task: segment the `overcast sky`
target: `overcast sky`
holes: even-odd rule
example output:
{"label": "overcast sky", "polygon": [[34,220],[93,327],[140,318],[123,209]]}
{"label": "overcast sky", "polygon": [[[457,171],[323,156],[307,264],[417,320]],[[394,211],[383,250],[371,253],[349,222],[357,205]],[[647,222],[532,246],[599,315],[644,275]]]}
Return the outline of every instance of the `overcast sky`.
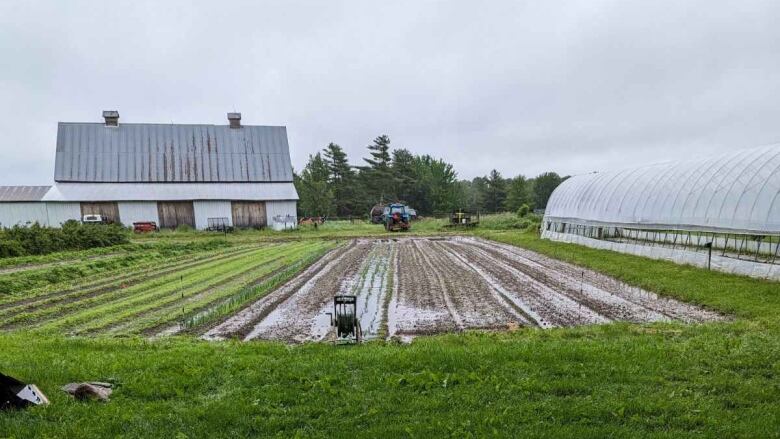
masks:
{"label": "overcast sky", "polygon": [[39,2],[0,0],[0,185],[52,183],[57,121],[101,121],[101,110],[118,109],[122,122],[226,123],[225,112],[242,111],[244,124],[287,125],[294,167],[301,169],[308,156],[332,141],[342,145],[357,165],[371,139],[386,132],[395,147],[440,157],[454,164],[461,178],[472,178],[496,168],[505,176],[534,175],[548,170],[573,174],[711,154],[780,142],[780,1],[570,1],[442,2],[426,1],[188,2],[152,1]]}

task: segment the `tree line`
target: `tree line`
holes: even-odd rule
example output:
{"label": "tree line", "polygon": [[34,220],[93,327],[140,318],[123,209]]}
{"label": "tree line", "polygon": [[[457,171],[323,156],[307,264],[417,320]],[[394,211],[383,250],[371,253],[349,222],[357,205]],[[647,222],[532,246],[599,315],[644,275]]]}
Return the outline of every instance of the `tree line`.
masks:
{"label": "tree line", "polygon": [[300,173],[294,173],[295,185],[299,195],[298,216],[362,217],[367,215],[373,205],[397,201],[403,202],[416,209],[420,215],[439,215],[458,209],[474,212],[514,212],[523,209],[544,208],[552,192],[565,178],[553,172],[547,172],[530,179],[522,175],[506,178],[494,169],[487,176],[466,180],[459,180],[452,164],[428,155],[416,155],[403,148],[392,149],[388,135],[380,135],[367,148],[367,155],[358,166],[351,165],[346,153],[338,144],[330,143],[322,151],[310,156],[307,163]]}

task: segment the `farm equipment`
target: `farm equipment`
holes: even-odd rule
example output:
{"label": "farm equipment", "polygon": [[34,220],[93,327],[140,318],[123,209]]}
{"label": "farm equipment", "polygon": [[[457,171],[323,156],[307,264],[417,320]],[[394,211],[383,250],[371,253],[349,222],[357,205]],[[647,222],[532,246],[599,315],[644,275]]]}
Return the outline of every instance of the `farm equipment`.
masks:
{"label": "farm equipment", "polygon": [[407,206],[400,204],[391,204],[384,208],[384,219],[385,229],[388,231],[405,231],[410,229],[410,217]]}
{"label": "farm equipment", "polygon": [[476,226],[479,222],[480,216],[478,212],[475,219],[470,212],[463,212],[462,210],[452,211],[452,213],[450,216],[450,222],[448,226],[453,227],[463,227],[467,228]]}
{"label": "farm equipment", "polygon": [[369,214],[370,220],[372,224],[383,224],[384,213],[387,206],[380,203],[372,207]]}
{"label": "farm equipment", "polygon": [[362,338],[362,331],[359,320],[357,316],[357,296],[351,295],[338,295],[334,297],[334,308],[331,317],[331,326],[336,327],[337,336],[336,343],[359,343]]}
{"label": "farm equipment", "polygon": [[324,216],[320,216],[316,217],[303,217],[299,218],[298,223],[298,225],[312,225],[316,227],[325,223],[326,219]]}
{"label": "farm equipment", "polygon": [[156,222],[150,221],[143,222],[133,222],[133,231],[136,233],[140,233],[155,232],[159,230],[158,226],[157,226]]}
{"label": "farm equipment", "polygon": [[215,231],[224,233],[233,232],[233,227],[227,217],[213,217],[211,218],[207,218],[207,231]]}

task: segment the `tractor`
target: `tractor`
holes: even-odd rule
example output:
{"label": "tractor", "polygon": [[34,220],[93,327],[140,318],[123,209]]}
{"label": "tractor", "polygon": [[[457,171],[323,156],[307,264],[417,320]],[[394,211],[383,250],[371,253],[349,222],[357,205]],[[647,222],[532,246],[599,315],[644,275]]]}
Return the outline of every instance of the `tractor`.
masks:
{"label": "tractor", "polygon": [[403,204],[391,204],[384,208],[384,216],[383,214],[385,229],[388,231],[406,231],[410,229],[410,215],[407,206]]}

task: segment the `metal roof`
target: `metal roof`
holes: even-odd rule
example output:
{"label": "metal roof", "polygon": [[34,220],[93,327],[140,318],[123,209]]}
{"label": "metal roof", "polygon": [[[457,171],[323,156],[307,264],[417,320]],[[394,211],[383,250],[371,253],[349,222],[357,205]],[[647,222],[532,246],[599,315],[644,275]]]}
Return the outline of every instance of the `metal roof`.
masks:
{"label": "metal roof", "polygon": [[624,170],[575,176],[564,181],[552,194],[546,208],[545,218],[565,222],[632,227],[718,231],[727,230],[743,233],[780,233],[780,144],[739,151],[720,156],[680,162],[672,162],[645,166]]}
{"label": "metal roof", "polygon": [[52,186],[0,186],[0,202],[14,202],[37,201],[41,201],[41,200],[51,187]]}
{"label": "metal roof", "polygon": [[110,126],[100,123],[61,123],[58,128],[55,168],[55,181],[62,182],[292,182],[293,178],[286,128],[282,126],[245,126],[234,128],[224,125],[140,124],[122,124]]}
{"label": "metal roof", "polygon": [[293,183],[284,183],[274,182],[272,183],[117,183],[97,183],[93,184],[75,183],[56,183],[43,198],[43,201],[70,201],[74,202],[85,201],[143,201],[206,200],[242,200],[265,201],[298,200],[298,196]]}

